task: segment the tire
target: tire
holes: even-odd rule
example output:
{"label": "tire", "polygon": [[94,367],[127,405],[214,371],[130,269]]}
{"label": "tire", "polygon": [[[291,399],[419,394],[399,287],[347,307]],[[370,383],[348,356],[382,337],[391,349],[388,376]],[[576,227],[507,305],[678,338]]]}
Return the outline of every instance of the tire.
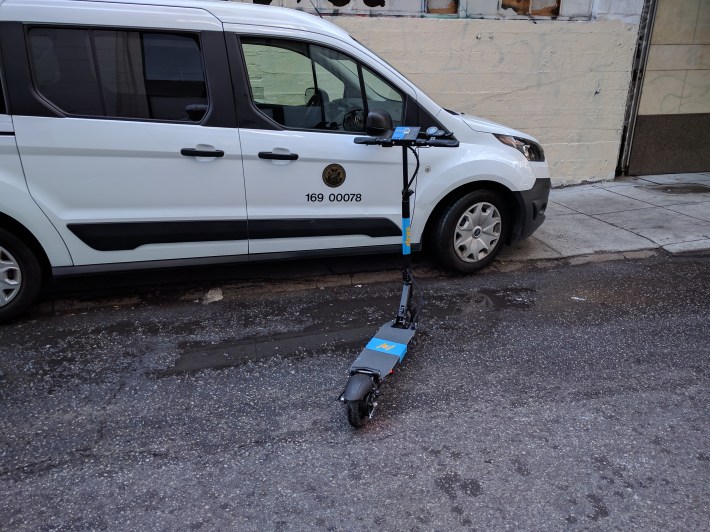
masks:
{"label": "tire", "polygon": [[472,273],[485,267],[493,261],[500,251],[507,237],[511,221],[506,203],[498,193],[490,190],[476,190],[465,195],[454,201],[443,213],[436,226],[434,246],[436,256],[446,267],[462,273]]}
{"label": "tire", "polygon": [[42,271],[39,261],[31,249],[18,238],[4,229],[0,229],[0,322],[11,319],[24,311],[34,303],[40,294],[42,286]]}
{"label": "tire", "polygon": [[347,419],[350,425],[355,428],[362,428],[369,419],[371,408],[372,394],[369,394],[361,400],[349,401],[346,404],[346,409]]}

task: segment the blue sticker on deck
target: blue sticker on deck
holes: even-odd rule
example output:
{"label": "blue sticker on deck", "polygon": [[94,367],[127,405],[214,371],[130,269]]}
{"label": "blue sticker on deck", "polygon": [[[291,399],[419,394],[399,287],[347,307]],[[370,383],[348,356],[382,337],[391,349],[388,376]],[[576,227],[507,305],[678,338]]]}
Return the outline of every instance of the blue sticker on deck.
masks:
{"label": "blue sticker on deck", "polygon": [[370,340],[365,349],[367,349],[397,356],[402,360],[407,350],[407,345],[391,341],[383,340],[375,337]]}

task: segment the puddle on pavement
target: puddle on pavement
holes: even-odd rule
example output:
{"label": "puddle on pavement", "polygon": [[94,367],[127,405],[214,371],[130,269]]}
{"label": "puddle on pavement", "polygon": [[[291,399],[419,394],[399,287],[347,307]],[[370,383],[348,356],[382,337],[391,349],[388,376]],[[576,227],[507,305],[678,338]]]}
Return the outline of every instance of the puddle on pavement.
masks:
{"label": "puddle on pavement", "polygon": [[710,188],[704,185],[688,183],[690,184],[669,184],[665,185],[643,186],[636,188],[642,188],[648,190],[656,191],[674,195],[689,194],[710,193]]}
{"label": "puddle on pavement", "polygon": [[512,288],[499,290],[487,289],[479,290],[477,294],[471,299],[471,304],[485,305],[492,310],[517,309],[526,309],[534,307],[535,302],[534,297],[535,290],[528,288]]}
{"label": "puddle on pavement", "polygon": [[535,306],[535,291],[530,288],[509,288],[507,289],[482,289],[463,297],[450,296],[455,304],[449,306],[440,301],[436,307],[426,309],[425,312],[438,317],[446,317],[456,315],[476,313],[482,311],[497,311],[510,309],[525,310]]}
{"label": "puddle on pavement", "polygon": [[[335,350],[356,354],[377,330],[377,324],[326,331],[314,330],[292,333],[284,333],[252,338],[215,345],[191,345],[183,350],[173,367],[160,372],[155,372],[150,375],[157,378],[211,369],[218,369],[238,366],[248,362],[275,356],[288,357]],[[423,312],[425,316],[447,317],[484,311],[496,311],[510,309],[526,310],[535,306],[535,290],[528,288],[519,288],[503,289],[483,289],[471,294],[445,296],[438,300],[428,299]]]}
{"label": "puddle on pavement", "polygon": [[354,351],[363,346],[365,341],[378,329],[373,326],[362,327],[321,332],[279,334],[266,337],[258,337],[216,346],[197,347],[184,351],[177,360],[174,367],[166,371],[153,374],[154,377],[169,376],[177,374],[238,366],[247,362],[270,357],[275,355],[284,357],[295,356],[319,350],[331,350]]}

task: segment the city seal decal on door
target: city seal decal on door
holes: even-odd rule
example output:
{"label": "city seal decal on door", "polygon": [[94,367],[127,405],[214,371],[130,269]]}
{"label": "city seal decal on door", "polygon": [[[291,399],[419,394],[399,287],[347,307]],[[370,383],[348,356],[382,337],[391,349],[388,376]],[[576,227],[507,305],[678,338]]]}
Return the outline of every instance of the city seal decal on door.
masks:
{"label": "city seal decal on door", "polygon": [[324,170],[322,176],[323,181],[328,187],[335,188],[340,186],[344,183],[346,176],[345,169],[341,165],[337,164],[329,164]]}

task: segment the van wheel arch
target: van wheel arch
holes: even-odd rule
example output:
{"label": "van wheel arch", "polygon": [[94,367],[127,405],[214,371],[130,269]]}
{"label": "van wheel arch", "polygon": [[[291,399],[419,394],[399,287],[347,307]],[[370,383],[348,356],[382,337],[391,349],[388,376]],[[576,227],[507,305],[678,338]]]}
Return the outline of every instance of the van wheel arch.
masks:
{"label": "van wheel arch", "polygon": [[8,216],[0,214],[0,253],[4,266],[0,274],[0,290],[0,322],[12,319],[26,311],[37,301],[48,279],[50,270],[49,262],[39,243],[26,228]]}
{"label": "van wheel arch", "polygon": [[49,259],[40,243],[32,233],[22,224],[13,218],[1,212],[0,213],[0,228],[14,235],[30,248],[40,264],[44,281],[50,280],[51,275],[51,265]]}
{"label": "van wheel arch", "polygon": [[506,205],[509,214],[511,218],[505,244],[510,244],[516,237],[519,232],[519,222],[520,218],[519,205],[510,189],[499,183],[492,181],[478,181],[466,184],[452,191],[439,201],[431,213],[427,220],[423,234],[422,241],[422,249],[426,252],[433,252],[436,248],[434,244],[436,229],[442,217],[449,207],[454,204],[457,200],[476,190],[489,190],[496,193],[501,196]]}

